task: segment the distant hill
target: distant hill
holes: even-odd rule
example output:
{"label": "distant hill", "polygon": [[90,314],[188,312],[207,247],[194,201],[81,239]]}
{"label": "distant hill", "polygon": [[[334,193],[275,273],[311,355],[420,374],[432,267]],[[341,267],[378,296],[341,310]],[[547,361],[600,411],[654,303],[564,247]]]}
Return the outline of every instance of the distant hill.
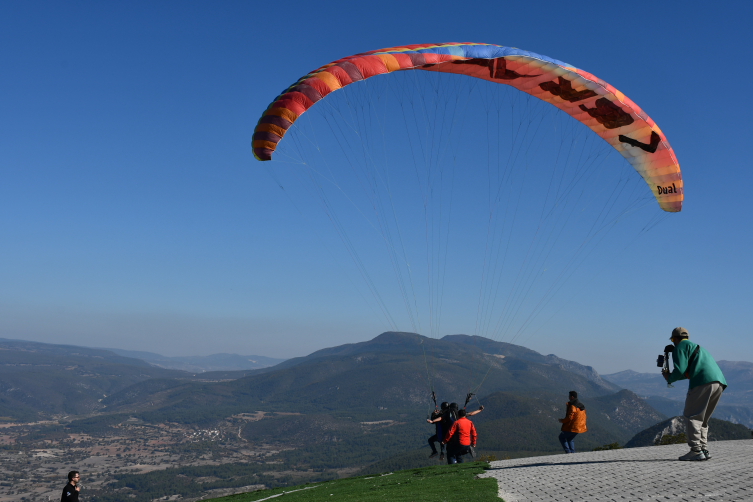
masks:
{"label": "distant hill", "polygon": [[50,418],[54,416],[87,414],[104,409],[103,399],[136,383],[156,378],[178,379],[188,375],[182,372],[153,367],[141,360],[121,356],[106,350],[4,339],[0,339],[0,419],[7,421],[33,421]]}
{"label": "distant hill", "polygon": [[276,365],[286,360],[254,355],[244,355],[221,353],[202,356],[169,357],[154,353],[148,352],[117,349],[105,349],[111,352],[123,356],[142,360],[152,365],[164,368],[182,370],[188,372],[219,372],[249,370],[270,367]]}
{"label": "distant hill", "polygon": [[[657,396],[684,401],[687,390],[687,381],[680,381],[673,384],[674,388],[668,388],[659,371],[655,373],[640,373],[630,370],[601,376],[606,380],[624,388],[631,390],[641,396]],[[728,386],[723,395],[723,405],[750,406],[753,401],[753,363],[742,361],[717,361],[719,366],[725,376]]]}
{"label": "distant hill", "polygon": [[[638,447],[653,446],[656,440],[661,438],[664,435],[674,435],[686,432],[685,418],[678,416],[663,421],[652,426],[636,434],[630,441],[625,444],[625,448]],[[709,442],[718,441],[742,439],[751,439],[751,431],[743,425],[735,424],[725,421],[711,418],[709,422]]]}
{"label": "distant hill", "polygon": [[[36,417],[45,406],[84,417],[71,417],[64,423],[42,427],[38,435],[84,433],[96,437],[115,434],[126,421],[160,425],[169,422],[194,427],[216,427],[232,431],[232,437],[244,443],[269,445],[279,452],[276,459],[297,472],[318,472],[423,465],[429,461],[427,440],[435,428],[424,421],[431,409],[430,388],[434,387],[438,401],[458,402],[462,406],[470,389],[476,393],[468,407],[472,409],[483,403],[485,410],[474,418],[479,430],[481,450],[501,456],[539,455],[560,452],[558,437],[568,391],[576,390],[587,408],[589,430],[575,441],[580,451],[614,442],[623,443],[641,431],[666,418],[631,392],[608,382],[590,367],[552,355],[545,356],[523,347],[462,335],[432,339],[409,333],[386,332],[369,341],[320,350],[308,356],[285,361],[275,366],[251,370],[192,373],[160,368],[104,350],[54,346],[26,348],[37,387],[22,381],[26,393],[35,396],[54,396],[49,403],[28,403],[27,410]],[[24,374],[26,366],[10,365],[11,361],[24,361],[22,349],[0,351],[7,356],[6,373]],[[69,412],[64,404],[74,401],[88,405]]]}
{"label": "distant hill", "polygon": [[[753,427],[753,363],[741,361],[718,361],[718,365],[724,374],[728,385],[715,412],[715,417]],[[670,416],[681,414],[688,384],[686,380],[674,383],[672,388],[668,388],[660,373],[640,373],[630,370],[621,372],[602,376],[606,380],[611,382],[622,388],[629,389],[648,401],[657,409]]]}
{"label": "distant hill", "polygon": [[[742,424],[753,429],[753,409],[743,406],[717,405],[712,417],[722,420],[738,424]],[[667,416],[675,416],[682,415],[684,407],[684,401],[680,401],[653,396],[642,398],[651,406],[658,411]]]}
{"label": "distant hill", "polygon": [[257,409],[304,412],[370,412],[379,408],[396,409],[426,409],[429,404],[430,388],[428,379],[433,379],[438,401],[455,401],[463,403],[467,392],[482,383],[477,392],[486,394],[498,391],[522,394],[532,397],[565,396],[569,390],[576,390],[585,397],[594,397],[613,393],[618,387],[604,381],[594,372],[574,373],[566,369],[561,360],[554,362],[533,362],[534,352],[526,359],[493,353],[505,349],[510,353],[515,346],[499,348],[490,343],[491,352],[482,352],[476,345],[448,340],[429,339],[415,334],[386,332],[370,341],[321,350],[305,357],[292,359],[237,380],[211,383],[183,382],[168,389],[149,390],[150,382],[144,382],[109,396],[105,402],[114,411],[147,412],[151,414],[149,420],[195,420],[199,416],[210,418]]}
{"label": "distant hill", "polygon": [[580,375],[596,383],[603,388],[616,392],[620,387],[604,379],[590,366],[585,366],[579,363],[563,359],[551,354],[545,356],[528,348],[503,342],[498,342],[478,336],[458,335],[449,335],[442,338],[442,340],[469,345],[481,349],[484,353],[516,358],[522,360],[558,367],[569,372]]}
{"label": "distant hill", "polygon": [[[497,392],[485,398],[485,410],[472,418],[476,424],[485,449],[494,450],[529,451],[547,451],[558,452],[562,449],[558,439],[561,425],[557,420],[565,416],[566,395],[558,402],[550,402],[502,392]],[[623,445],[638,432],[665,419],[665,416],[657,412],[630,391],[624,390],[614,394],[582,400],[586,408],[587,422],[587,432],[579,435],[576,442],[577,448],[581,451],[617,441]]]}

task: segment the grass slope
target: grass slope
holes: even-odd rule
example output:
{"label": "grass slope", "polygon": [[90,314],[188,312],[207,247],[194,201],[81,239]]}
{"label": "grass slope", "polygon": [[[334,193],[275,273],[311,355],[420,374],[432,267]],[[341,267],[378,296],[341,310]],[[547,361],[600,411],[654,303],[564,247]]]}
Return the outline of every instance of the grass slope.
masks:
{"label": "grass slope", "polygon": [[381,501],[409,501],[413,502],[428,501],[434,502],[453,501],[459,497],[477,502],[495,501],[499,502],[497,482],[493,479],[476,479],[476,476],[490,466],[486,463],[475,462],[451,466],[439,466],[408,470],[378,475],[356,477],[270,490],[265,490],[213,499],[214,502],[251,502],[265,499],[284,492],[284,501],[304,501],[309,502],[350,500],[362,502]]}

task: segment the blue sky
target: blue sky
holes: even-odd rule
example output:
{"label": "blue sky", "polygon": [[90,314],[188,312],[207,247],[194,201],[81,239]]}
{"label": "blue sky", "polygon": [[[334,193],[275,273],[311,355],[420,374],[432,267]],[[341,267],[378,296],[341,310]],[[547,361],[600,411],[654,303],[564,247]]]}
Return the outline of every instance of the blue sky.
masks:
{"label": "blue sky", "polygon": [[[673,327],[682,325],[718,359],[753,361],[751,237],[750,172],[751,103],[745,98],[750,75],[748,21],[753,15],[751,3],[637,2],[570,6],[559,2],[462,4],[438,1],[418,8],[401,2],[286,2],[283,8],[260,2],[81,2],[77,3],[7,2],[0,5],[0,315],[0,337],[191,355],[230,352],[285,357],[303,355],[319,348],[371,338],[385,329],[319,239],[325,231],[300,216],[253,157],[249,142],[258,117],[272,99],[301,75],[342,56],[400,44],[458,41],[485,42],[518,47],[559,59],[591,72],[623,91],[659,124],[679,158],[685,186],[685,208],[647,235],[616,265],[605,269],[559,315],[523,344],[535,349],[591,365],[604,374],[629,368],[648,372]],[[447,308],[444,334],[473,331],[466,312]]]}

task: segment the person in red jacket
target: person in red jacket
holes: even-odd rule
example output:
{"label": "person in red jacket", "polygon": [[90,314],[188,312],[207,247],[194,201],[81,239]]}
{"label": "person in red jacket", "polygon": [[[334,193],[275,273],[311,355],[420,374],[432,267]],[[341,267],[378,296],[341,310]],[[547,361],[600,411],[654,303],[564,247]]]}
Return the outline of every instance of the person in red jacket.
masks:
{"label": "person in red jacket", "polygon": [[580,433],[586,432],[586,421],[585,406],[578,400],[576,391],[569,391],[569,400],[566,406],[567,410],[566,417],[558,420],[562,425],[559,439],[563,447],[566,454],[575,453],[574,446],[574,438]]}
{"label": "person in red jacket", "polygon": [[443,444],[447,444],[447,455],[448,465],[464,462],[462,456],[469,453],[475,458],[475,448],[477,436],[475,428],[472,422],[466,416],[466,411],[462,409],[458,411],[458,420],[453,423],[451,428],[446,433],[444,437]]}

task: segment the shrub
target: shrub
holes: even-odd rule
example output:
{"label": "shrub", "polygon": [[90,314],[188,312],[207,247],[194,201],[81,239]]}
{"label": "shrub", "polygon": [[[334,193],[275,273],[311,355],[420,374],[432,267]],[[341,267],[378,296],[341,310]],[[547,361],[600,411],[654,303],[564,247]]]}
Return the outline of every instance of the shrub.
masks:
{"label": "shrub", "polygon": [[664,435],[659,439],[655,440],[654,445],[659,445],[682,444],[687,443],[686,434],[683,432],[676,435]]}
{"label": "shrub", "polygon": [[599,447],[593,448],[592,452],[593,451],[602,451],[609,450],[622,449],[622,447],[616,442],[608,444]]}

